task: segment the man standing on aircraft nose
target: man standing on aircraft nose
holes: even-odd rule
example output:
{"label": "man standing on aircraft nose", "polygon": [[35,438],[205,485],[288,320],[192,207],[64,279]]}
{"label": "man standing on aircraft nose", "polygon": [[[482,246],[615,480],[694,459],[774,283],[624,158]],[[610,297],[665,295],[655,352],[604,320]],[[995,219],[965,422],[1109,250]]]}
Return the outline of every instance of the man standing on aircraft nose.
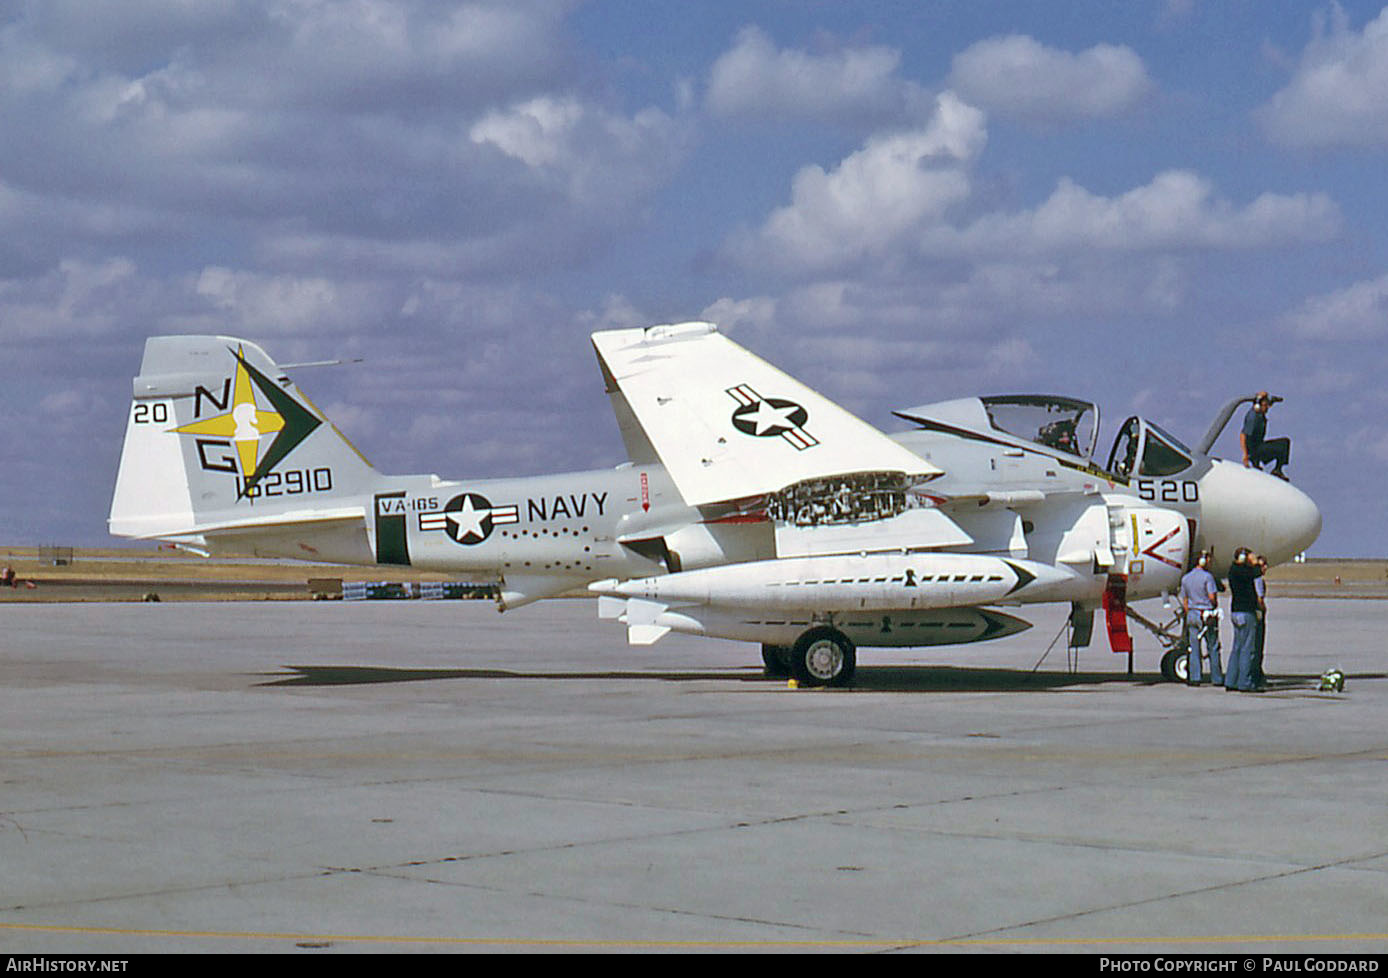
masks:
{"label": "man standing on aircraft nose", "polygon": [[1218,601],[1218,584],[1208,569],[1209,553],[1202,551],[1195,566],[1180,581],[1180,598],[1185,617],[1188,653],[1187,683],[1197,686],[1202,682],[1201,651],[1201,631],[1210,661],[1210,680],[1215,686],[1223,683],[1217,609]]}
{"label": "man standing on aircraft nose", "polygon": [[1265,440],[1267,420],[1266,415],[1272,403],[1280,401],[1280,397],[1274,398],[1266,391],[1260,391],[1255,397],[1253,405],[1245,416],[1240,436],[1244,466],[1261,468],[1264,462],[1271,461],[1275,463],[1271,474],[1283,479],[1288,479],[1282,468],[1289,463],[1290,441],[1287,437]]}

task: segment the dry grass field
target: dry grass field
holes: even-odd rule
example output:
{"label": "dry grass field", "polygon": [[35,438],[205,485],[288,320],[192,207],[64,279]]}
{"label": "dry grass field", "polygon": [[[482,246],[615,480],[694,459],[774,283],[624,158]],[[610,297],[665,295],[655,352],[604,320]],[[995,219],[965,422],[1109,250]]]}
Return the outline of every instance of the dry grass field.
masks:
{"label": "dry grass field", "polygon": [[[168,549],[75,549],[69,563],[56,563],[36,547],[0,547],[0,564],[14,568],[19,587],[0,589],[0,602],[77,601],[140,601],[156,594],[160,600],[310,600],[318,594],[336,595],[341,581],[394,581],[402,583],[451,580],[446,574],[416,572],[406,568],[345,566],[242,558],[204,558]],[[1388,559],[1315,558],[1274,568],[1269,575],[1269,588],[1280,597],[1388,598]]]}
{"label": "dry grass field", "polygon": [[69,562],[55,562],[36,547],[0,547],[0,563],[15,570],[16,588],[0,587],[0,602],[113,601],[168,600],[311,600],[318,594],[339,595],[341,582],[364,581],[424,582],[452,580],[448,575],[397,568],[327,565],[296,561],[278,561],[249,558],[205,558],[169,549],[74,549]]}

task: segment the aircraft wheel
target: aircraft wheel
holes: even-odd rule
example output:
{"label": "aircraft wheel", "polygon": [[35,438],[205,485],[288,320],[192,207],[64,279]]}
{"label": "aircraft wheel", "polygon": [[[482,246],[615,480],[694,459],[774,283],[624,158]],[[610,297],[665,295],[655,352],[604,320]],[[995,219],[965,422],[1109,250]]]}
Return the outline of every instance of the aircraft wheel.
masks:
{"label": "aircraft wheel", "polygon": [[790,663],[791,647],[774,645],[763,643],[762,648],[762,655],[764,666],[764,674],[767,678],[784,679],[791,675],[791,668]]}
{"label": "aircraft wheel", "polygon": [[1189,668],[1187,650],[1182,646],[1165,653],[1161,661],[1161,674],[1167,681],[1178,682],[1186,682],[1189,674]]}
{"label": "aircraft wheel", "polygon": [[852,642],[839,631],[828,626],[811,629],[802,635],[791,649],[790,664],[792,674],[799,683],[806,686],[847,686],[851,681],[856,669],[856,651]]}

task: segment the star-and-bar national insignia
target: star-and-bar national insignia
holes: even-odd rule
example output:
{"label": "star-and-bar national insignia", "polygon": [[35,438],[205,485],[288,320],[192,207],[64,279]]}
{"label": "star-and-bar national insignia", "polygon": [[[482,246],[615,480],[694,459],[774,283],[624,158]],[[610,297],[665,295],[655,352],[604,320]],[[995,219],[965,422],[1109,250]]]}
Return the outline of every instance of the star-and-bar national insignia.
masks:
{"label": "star-and-bar national insignia", "polygon": [[442,510],[419,514],[419,530],[424,531],[443,531],[456,543],[468,546],[480,543],[488,538],[496,525],[519,523],[519,506],[514,504],[495,508],[487,498],[477,493],[464,493],[451,498]]}
{"label": "star-and-bar national insignia", "polygon": [[747,384],[740,384],[725,391],[739,404],[732,414],[732,424],[739,432],[756,437],[781,437],[798,450],[802,451],[819,444],[818,440],[808,433],[804,427],[808,420],[808,412],[801,404],[781,398],[764,398]]}

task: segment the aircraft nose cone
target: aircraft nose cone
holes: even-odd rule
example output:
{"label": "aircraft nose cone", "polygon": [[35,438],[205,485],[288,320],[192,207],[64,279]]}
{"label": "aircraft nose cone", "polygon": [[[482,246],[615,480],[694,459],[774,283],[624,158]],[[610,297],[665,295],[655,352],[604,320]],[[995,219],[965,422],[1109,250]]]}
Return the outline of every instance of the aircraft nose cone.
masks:
{"label": "aircraft nose cone", "polygon": [[1321,512],[1308,495],[1289,483],[1265,473],[1224,460],[1217,460],[1201,485],[1203,526],[1202,533],[1207,545],[1214,547],[1220,561],[1227,561],[1238,547],[1247,547],[1265,556],[1273,566],[1285,562],[1309,547],[1318,537],[1321,527]]}
{"label": "aircraft nose cone", "polygon": [[1289,484],[1285,484],[1279,501],[1282,518],[1280,529],[1287,549],[1288,558],[1307,549],[1317,538],[1322,526],[1322,516],[1314,501],[1304,492]]}

